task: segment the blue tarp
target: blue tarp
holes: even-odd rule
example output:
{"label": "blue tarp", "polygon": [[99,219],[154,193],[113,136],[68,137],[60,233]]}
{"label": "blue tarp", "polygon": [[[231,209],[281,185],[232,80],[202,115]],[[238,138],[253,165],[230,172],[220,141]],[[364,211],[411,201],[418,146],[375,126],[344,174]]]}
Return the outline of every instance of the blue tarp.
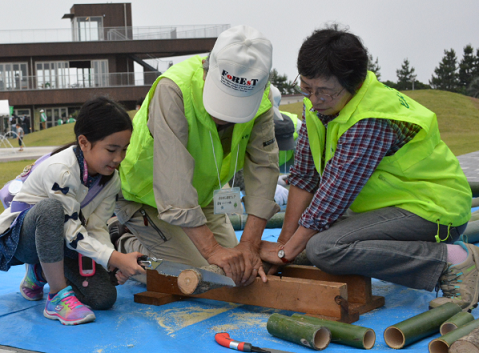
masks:
{"label": "blue tarp", "polygon": [[[221,352],[227,353],[232,351],[218,345],[214,339],[215,333],[227,331],[234,339],[251,342],[255,346],[272,348],[293,352],[310,352],[314,350],[272,337],[266,330],[267,320],[272,313],[279,312],[288,315],[293,313],[265,308],[201,299],[192,299],[160,306],[153,306],[134,303],[133,294],[146,291],[145,286],[133,281],[118,287],[118,300],[111,310],[95,312],[97,318],[95,322],[77,326],[63,326],[58,321],[48,320],[43,315],[45,300],[34,302],[27,301],[19,294],[19,285],[24,275],[24,266],[12,267],[8,273],[0,272],[0,345],[44,352],[95,352],[99,353],[118,352]],[[372,328],[376,334],[376,343],[371,351],[378,352],[390,352],[395,351],[384,344],[383,331],[389,326],[428,310],[428,302],[435,297],[435,293],[416,290],[373,279],[373,294],[386,297],[385,306],[360,316],[360,320],[354,324]],[[405,348],[403,352],[428,352],[428,344],[437,334]],[[324,351],[328,352],[359,352],[359,349],[331,343]],[[263,239],[274,242],[279,234],[279,229],[266,229]],[[473,315],[479,319],[479,309],[474,309]]]}

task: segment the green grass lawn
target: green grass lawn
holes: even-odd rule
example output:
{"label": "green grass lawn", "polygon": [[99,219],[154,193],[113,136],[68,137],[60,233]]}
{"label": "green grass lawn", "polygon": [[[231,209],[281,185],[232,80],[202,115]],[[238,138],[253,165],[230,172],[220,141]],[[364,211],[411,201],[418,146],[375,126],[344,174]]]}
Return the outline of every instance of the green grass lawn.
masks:
{"label": "green grass lawn", "polygon": [[[479,150],[479,99],[477,99],[454,93],[444,91],[432,90],[418,90],[416,91],[403,91],[402,93],[410,97],[436,113],[438,118],[438,122],[442,138],[451,149],[456,156],[472,152]],[[39,146],[59,146],[74,141],[74,134],[73,130],[74,124],[67,124],[25,135],[25,144],[28,147]],[[34,161],[20,161],[18,162],[7,162],[1,163],[0,186],[13,179],[22,171],[25,166],[32,163]],[[293,113],[301,117],[302,111],[302,102],[281,106],[281,110]],[[129,116],[133,117],[136,111],[131,111]],[[10,142],[16,147],[16,139]],[[0,203],[0,212],[4,210]]]}

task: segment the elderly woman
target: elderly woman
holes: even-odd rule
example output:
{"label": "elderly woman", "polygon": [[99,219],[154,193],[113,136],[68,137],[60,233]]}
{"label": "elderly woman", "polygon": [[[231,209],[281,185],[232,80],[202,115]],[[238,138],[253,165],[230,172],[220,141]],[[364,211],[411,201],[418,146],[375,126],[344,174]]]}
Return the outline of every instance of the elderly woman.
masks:
{"label": "elderly woman", "polygon": [[377,278],[410,287],[432,291],[439,281],[445,297],[431,301],[430,308],[450,301],[459,304],[465,311],[477,306],[479,287],[479,247],[458,241],[471,215],[471,190],[456,158],[441,139],[435,114],[403,94],[380,83],[372,72],[367,71],[368,58],[367,51],[359,38],[335,25],[315,32],[304,41],[299,52],[297,64],[301,91],[304,95],[303,118],[306,123],[302,125],[296,149],[295,161],[289,179],[290,189],[284,224],[277,243],[262,242],[261,255],[263,260],[278,265],[291,262],[305,247],[308,259],[319,268],[332,274],[356,274]]}

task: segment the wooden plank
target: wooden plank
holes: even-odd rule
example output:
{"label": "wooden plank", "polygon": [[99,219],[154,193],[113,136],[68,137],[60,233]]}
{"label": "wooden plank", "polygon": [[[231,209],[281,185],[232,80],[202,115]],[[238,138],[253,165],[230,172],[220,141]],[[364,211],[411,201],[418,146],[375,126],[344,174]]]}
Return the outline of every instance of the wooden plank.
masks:
{"label": "wooden plank", "polygon": [[290,265],[285,267],[282,271],[283,276],[298,278],[309,279],[332,282],[346,283],[348,290],[348,301],[351,303],[360,303],[365,304],[371,302],[372,298],[373,298],[372,293],[371,278],[359,275],[334,275],[326,273],[315,267],[311,266]]}
{"label": "wooden plank", "polygon": [[[305,279],[273,276],[268,276],[268,282],[264,284],[259,277],[250,285],[246,287],[224,287],[215,289],[199,295],[195,295],[191,297],[210,299],[252,305],[302,312],[315,315],[322,315],[341,319],[349,314],[347,305],[342,306],[336,302],[336,298],[343,298],[346,303],[348,298],[347,285],[343,283],[329,282]],[[181,296],[181,292],[178,287],[176,278],[163,276],[154,271],[147,271],[147,290],[151,292],[173,294]]]}
{"label": "wooden plank", "polygon": [[138,293],[134,295],[134,301],[138,303],[143,304],[154,305],[159,306],[178,301],[184,299],[184,297],[176,295],[162,293],[152,292],[146,292]]}

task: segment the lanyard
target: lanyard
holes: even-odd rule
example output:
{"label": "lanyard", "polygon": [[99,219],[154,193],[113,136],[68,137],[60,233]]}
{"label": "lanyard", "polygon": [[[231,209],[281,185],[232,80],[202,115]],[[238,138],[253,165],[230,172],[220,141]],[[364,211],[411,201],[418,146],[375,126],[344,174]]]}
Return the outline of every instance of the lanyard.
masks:
{"label": "lanyard", "polygon": [[87,164],[84,158],[83,159],[83,168],[84,166],[83,175],[83,179],[84,185],[86,185],[88,178],[88,169]]}
{"label": "lanyard", "polygon": [[[217,171],[218,180],[220,189],[222,189],[220,175],[217,163],[214,145],[212,137],[211,131],[209,131],[211,143],[212,143],[213,154]],[[234,184],[237,167],[239,152],[239,143],[238,145],[237,154],[235,164],[234,174],[233,178],[232,187],[234,187]]]}

